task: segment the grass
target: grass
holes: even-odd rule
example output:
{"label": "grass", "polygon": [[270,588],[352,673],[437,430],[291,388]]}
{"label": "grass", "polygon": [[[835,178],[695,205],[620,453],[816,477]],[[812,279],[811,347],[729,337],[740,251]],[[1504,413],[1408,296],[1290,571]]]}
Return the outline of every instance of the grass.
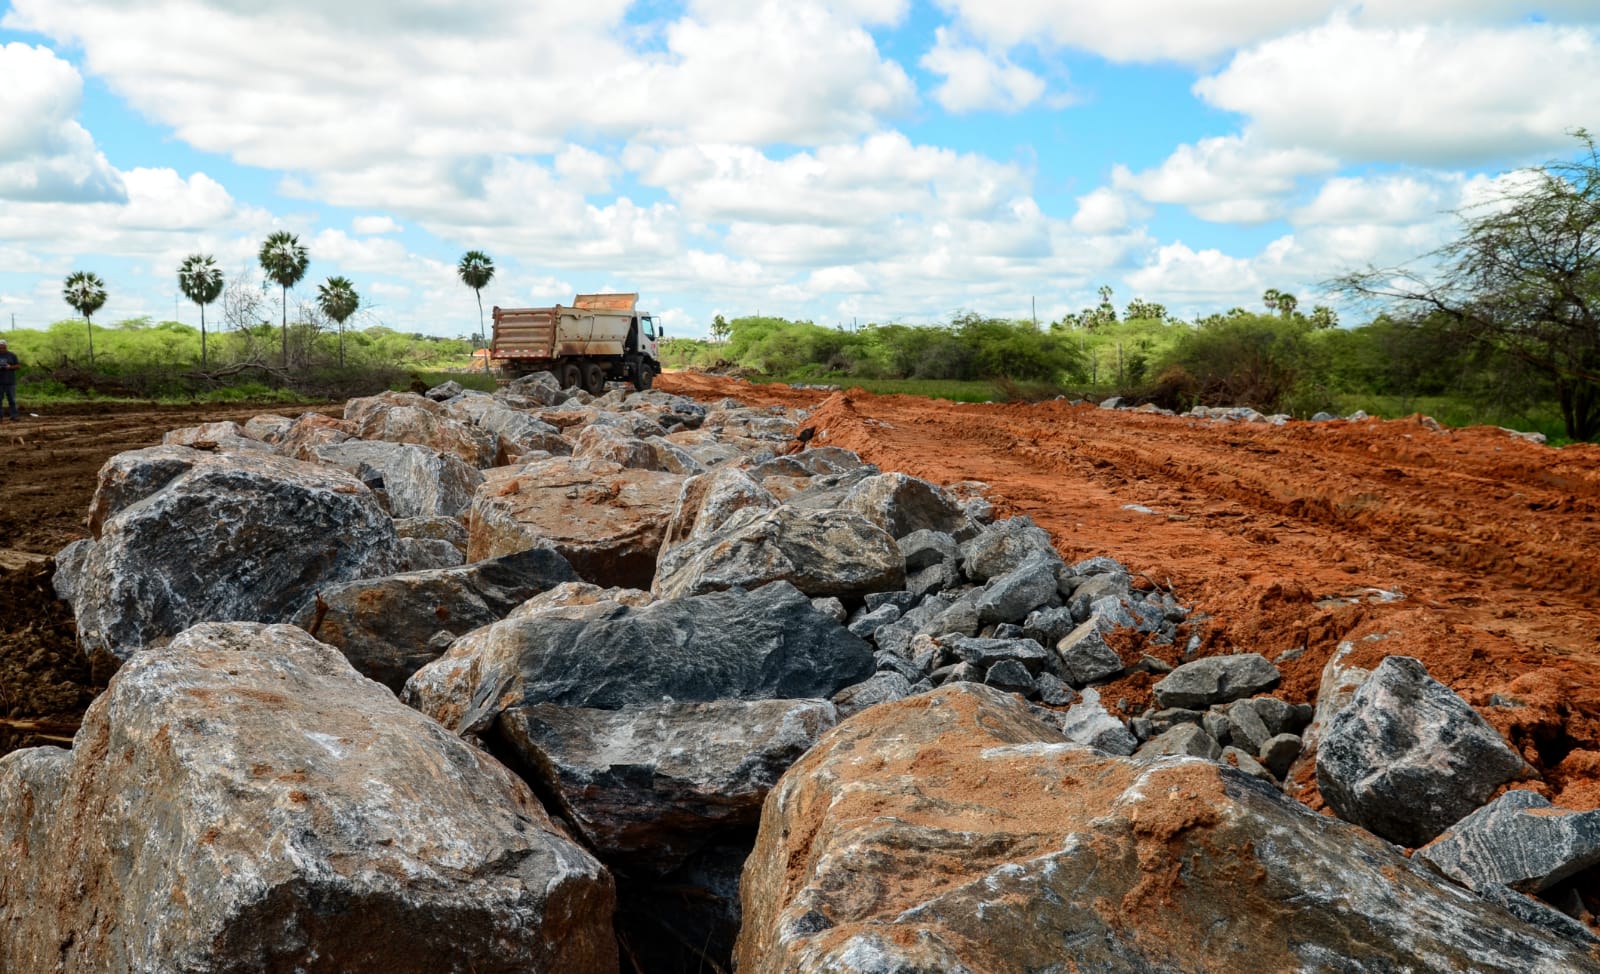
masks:
{"label": "grass", "polygon": [[831,385],[841,389],[860,388],[878,395],[907,395],[961,402],[983,403],[1054,398],[1062,391],[1051,383],[1014,383],[1009,381],[866,378],[834,374],[793,374],[779,377],[763,376],[751,377],[749,381],[759,384],[777,382],[794,385]]}
{"label": "grass", "polygon": [[1543,405],[1530,409],[1513,409],[1500,404],[1480,402],[1447,396],[1400,397],[1394,396],[1348,395],[1338,397],[1335,412],[1346,415],[1360,408],[1372,415],[1387,419],[1400,418],[1418,413],[1430,416],[1441,424],[1452,427],[1489,425],[1544,434],[1551,445],[1565,445],[1573,442],[1566,434],[1564,424],[1555,405]]}

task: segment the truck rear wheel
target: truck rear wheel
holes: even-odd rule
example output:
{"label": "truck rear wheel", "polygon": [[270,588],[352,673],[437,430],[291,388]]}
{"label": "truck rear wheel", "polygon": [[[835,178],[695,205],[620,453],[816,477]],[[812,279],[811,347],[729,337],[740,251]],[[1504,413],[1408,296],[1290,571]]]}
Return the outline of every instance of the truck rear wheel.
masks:
{"label": "truck rear wheel", "polygon": [[596,363],[586,363],[583,368],[584,389],[592,395],[600,395],[604,393],[606,381],[606,374],[602,366]]}
{"label": "truck rear wheel", "polygon": [[581,368],[575,363],[568,363],[561,366],[557,375],[563,389],[580,387],[582,379]]}
{"label": "truck rear wheel", "polygon": [[637,391],[648,391],[652,386],[655,373],[651,365],[647,362],[641,362],[636,366],[634,384]]}

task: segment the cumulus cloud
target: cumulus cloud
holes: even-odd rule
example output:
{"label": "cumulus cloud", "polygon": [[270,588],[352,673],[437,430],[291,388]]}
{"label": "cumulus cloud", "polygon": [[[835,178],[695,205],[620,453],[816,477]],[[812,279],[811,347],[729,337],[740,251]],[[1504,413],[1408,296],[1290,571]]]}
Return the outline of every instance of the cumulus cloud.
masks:
{"label": "cumulus cloud", "polygon": [[1077,198],[1078,207],[1071,220],[1072,229],[1088,234],[1102,234],[1115,232],[1124,229],[1134,220],[1148,216],[1148,209],[1127,193],[1108,187],[1101,187]]}
{"label": "cumulus cloud", "polygon": [[1030,71],[1012,63],[1006,57],[959,44],[945,27],[936,30],[936,46],[920,60],[921,66],[945,79],[933,92],[935,100],[950,113],[963,114],[981,110],[1013,112],[1029,106],[1043,96],[1046,86],[1044,80]]}
{"label": "cumulus cloud", "polygon": [[0,113],[0,199],[46,202],[120,201],[126,199],[126,189],[120,176],[94,144],[93,138],[76,120],[82,97],[82,80],[75,68],[46,48],[17,43],[0,46]]}
{"label": "cumulus cloud", "polygon": [[1227,255],[1214,247],[1197,251],[1178,241],[1160,247],[1149,264],[1126,275],[1126,280],[1137,292],[1162,296],[1169,302],[1226,297],[1259,290],[1260,280],[1249,260]]}
{"label": "cumulus cloud", "polygon": [[1195,93],[1213,106],[1245,115],[1252,136],[1278,144],[1297,146],[1353,160],[1402,161],[1425,165],[1464,164],[1499,157],[1550,152],[1571,144],[1565,133],[1576,126],[1600,127],[1600,32],[1588,27],[1524,24],[1510,28],[1468,28],[1452,26],[1366,27],[1342,17],[1321,26],[1274,39],[1237,54],[1225,68],[1195,83]]}
{"label": "cumulus cloud", "polygon": [[352,221],[352,228],[355,233],[363,235],[376,235],[398,233],[403,229],[399,223],[389,216],[374,215],[356,216]]}
{"label": "cumulus cloud", "polygon": [[87,66],[128,102],[190,144],[253,165],[305,172],[361,169],[393,158],[552,153],[574,133],[626,139],[821,143],[870,131],[915,105],[915,87],[900,65],[882,56],[862,20],[898,16],[900,5],[872,0],[831,5],[815,0],[762,0],[753,4],[693,6],[653,37],[639,37],[621,21],[629,5],[619,0],[582,4],[525,4],[511,0],[485,0],[467,17],[436,3],[328,5],[312,0],[287,0],[270,8],[183,0],[158,0],[136,7],[117,0],[15,0],[4,24],[83,46]]}
{"label": "cumulus cloud", "polygon": [[[1353,17],[1373,26],[1450,22],[1460,24],[1509,24],[1521,21],[1531,10],[1526,0],[1232,0],[1226,3],[1204,3],[1193,0],[1120,0],[1114,4],[1095,0],[938,0],[940,6],[954,14],[965,29],[993,44],[1008,48],[1025,44],[1086,50],[1116,62],[1207,62],[1241,48],[1288,32],[1324,23],[1332,14]],[[1600,18],[1592,0],[1545,0],[1537,9],[1548,17]]]}
{"label": "cumulus cloud", "polygon": [[691,220],[873,226],[896,214],[909,213],[972,217],[1000,213],[1012,200],[1029,192],[1031,178],[1019,167],[935,146],[916,145],[900,132],[883,132],[858,142],[833,144],[778,159],[756,149],[729,144],[659,149],[636,147],[625,158],[643,184],[670,188],[682,212]]}
{"label": "cumulus cloud", "polygon": [[1204,139],[1197,143],[1181,145],[1160,166],[1136,173],[1120,165],[1113,170],[1113,188],[1135,193],[1149,202],[1185,205],[1199,218],[1215,222],[1262,223],[1282,215],[1285,197],[1296,190],[1302,177],[1334,170],[1338,164],[1334,158],[1313,150],[1275,147],[1248,136],[1229,136]]}

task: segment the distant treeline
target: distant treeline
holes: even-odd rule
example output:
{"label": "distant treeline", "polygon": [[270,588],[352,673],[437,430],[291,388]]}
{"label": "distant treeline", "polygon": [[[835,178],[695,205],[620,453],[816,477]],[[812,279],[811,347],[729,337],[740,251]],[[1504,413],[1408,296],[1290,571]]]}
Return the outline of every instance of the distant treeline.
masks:
{"label": "distant treeline", "polygon": [[263,397],[278,393],[317,398],[342,398],[405,383],[409,375],[468,368],[473,359],[471,341],[400,332],[383,326],[346,330],[343,335],[345,366],[339,366],[339,335],[314,318],[287,326],[289,367],[280,365],[284,336],[277,324],[265,322],[224,331],[212,330],[206,340],[206,367],[201,366],[201,336],[198,328],[176,322],[137,318],[92,328],[95,355],[91,366],[88,354],[89,332],[82,320],[59,321],[42,330],[22,329],[2,333],[24,365],[19,377],[19,395],[36,399],[67,398],[90,394],[153,399],[180,398],[228,393],[214,398]]}
{"label": "distant treeline", "polygon": [[841,383],[878,379],[969,380],[1040,384],[1062,395],[1122,395],[1180,410],[1196,405],[1249,405],[1261,410],[1307,416],[1323,410],[1401,414],[1426,408],[1449,414],[1445,421],[1517,424],[1561,435],[1550,383],[1511,354],[1456,336],[1452,321],[1442,316],[1405,320],[1383,317],[1359,327],[1341,329],[1326,308],[1301,315],[1290,302],[1278,302],[1276,312],[1261,314],[1238,309],[1192,322],[1165,317],[1161,306],[1134,301],[1130,313],[1153,311],[1162,317],[1122,317],[1104,310],[1042,325],[963,312],[939,327],[875,324],[847,330],[773,317],[740,317],[714,324],[723,341],[673,340],[665,351],[668,366],[735,367],[790,381]]}

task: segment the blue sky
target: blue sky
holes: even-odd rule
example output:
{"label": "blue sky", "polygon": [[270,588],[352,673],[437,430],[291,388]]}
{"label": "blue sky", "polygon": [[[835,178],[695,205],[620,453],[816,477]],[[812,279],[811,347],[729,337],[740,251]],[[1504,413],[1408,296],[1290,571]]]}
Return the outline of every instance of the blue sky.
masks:
{"label": "blue sky", "polygon": [[[0,326],[40,327],[71,314],[59,297],[62,277],[80,268],[101,274],[112,297],[97,319],[199,317],[177,294],[174,271],[186,253],[214,253],[229,277],[262,296],[255,254],[267,233],[288,229],[311,249],[310,271],[290,301],[308,300],[328,275],[350,277],[368,306],[361,321],[432,334],[465,335],[477,328],[476,302],[453,272],[462,251],[481,248],[499,265],[484,305],[523,306],[568,301],[576,291],[635,289],[675,335],[704,335],[713,315],[774,314],[826,323],[942,321],[958,310],[1049,320],[1093,303],[1100,284],[1190,316],[1258,302],[1269,286],[1329,304],[1318,283],[1355,266],[1404,262],[1450,238],[1454,211],[1511,189],[1517,168],[1573,153],[1572,128],[1600,129],[1600,3],[1595,0],[1119,0],[737,0],[448,3],[443,0],[286,0],[267,7],[228,0],[14,0],[0,8]],[[276,318],[276,292],[266,291],[262,316]]]}

